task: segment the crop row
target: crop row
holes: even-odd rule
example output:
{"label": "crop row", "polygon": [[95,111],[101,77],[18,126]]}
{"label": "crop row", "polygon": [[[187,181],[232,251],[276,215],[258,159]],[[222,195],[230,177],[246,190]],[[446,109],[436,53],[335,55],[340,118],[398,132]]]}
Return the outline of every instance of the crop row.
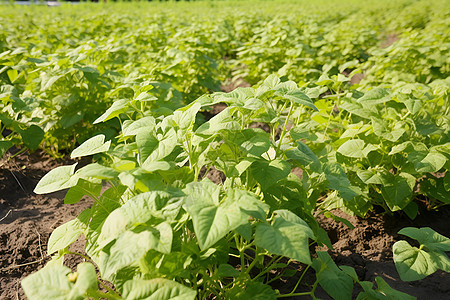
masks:
{"label": "crop row", "polygon": [[[76,164],[55,168],[40,181],[34,192],[47,193],[69,188],[64,203],[73,204],[88,196],[95,200],[94,205],[53,232],[48,243],[48,254],[54,257],[45,268],[23,280],[23,287],[29,299],[39,299],[53,292],[55,297],[124,299],[211,298],[245,299],[311,295],[319,285],[335,299],[351,299],[354,283],[362,286],[361,299],[412,298],[391,288],[379,277],[375,288],[371,282],[360,281],[351,267],[337,267],[326,252],[317,252],[311,259],[310,244],[333,246],[316,219],[317,213],[347,223],[333,214],[334,208],[363,217],[376,206],[391,214],[404,213],[413,220],[418,212],[417,199],[426,199],[431,210],[449,203],[449,80],[448,41],[444,38],[449,30],[445,2],[401,1],[384,5],[323,2],[316,6],[305,3],[277,1],[254,10],[250,4],[213,2],[206,4],[124,5],[62,7],[51,11],[40,8],[20,11],[6,8],[0,24],[0,59],[2,155],[14,145],[24,151],[42,147],[55,156],[70,152],[72,158],[94,155],[94,162],[79,169]],[[394,244],[394,260],[402,280],[419,280],[439,269],[449,272],[449,239],[429,229],[406,228],[399,232],[418,241],[420,249],[403,240]],[[271,289],[269,273],[275,269],[280,277],[289,275],[288,261],[296,261],[316,271],[316,281],[309,292],[283,294]],[[82,233],[86,238],[86,252],[90,262],[80,264],[75,274],[61,264],[69,247]],[[236,84],[239,80],[254,86],[220,93],[220,84]],[[212,182],[207,176],[213,171],[224,175],[220,181]],[[105,281],[113,283],[114,289],[97,287]],[[109,189],[100,193],[105,182]]]}
{"label": "crop row", "polygon": [[[424,1],[398,1],[385,4],[382,9],[377,3],[325,3],[320,6],[287,2],[281,7],[276,3],[262,5],[260,9],[241,3],[184,4],[168,6],[123,5],[90,7],[81,5],[49,9],[40,7],[22,8],[2,8],[0,31],[0,114],[2,138],[0,150],[2,156],[11,145],[33,150],[41,146],[54,156],[66,153],[97,131],[113,137],[121,126],[116,122],[94,128],[90,125],[113,101],[130,98],[140,86],[152,83],[160,89],[159,101],[147,101],[148,109],[158,109],[167,114],[197,98],[206,92],[219,91],[221,83],[243,80],[253,85],[272,74],[294,81],[303,86],[309,85],[323,74],[331,75],[344,74],[351,78],[365,77],[361,84],[365,87],[405,83],[429,83],[447,77],[450,70],[448,59],[449,40],[448,17],[444,1],[435,1],[431,4]],[[275,18],[270,13],[276,6],[277,13]]]}

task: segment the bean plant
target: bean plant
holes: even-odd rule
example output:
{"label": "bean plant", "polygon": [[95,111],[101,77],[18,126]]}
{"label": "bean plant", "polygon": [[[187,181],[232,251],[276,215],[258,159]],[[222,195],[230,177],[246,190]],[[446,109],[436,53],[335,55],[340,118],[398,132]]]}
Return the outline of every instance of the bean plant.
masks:
{"label": "bean plant", "polygon": [[[304,142],[293,134],[302,116],[309,116],[318,110],[312,99],[318,96],[316,88],[300,88],[292,81],[282,82],[277,76],[270,76],[256,88],[239,88],[232,92],[206,95],[166,116],[141,109],[140,93],[130,100],[115,102],[95,123],[104,122],[112,118],[121,119],[122,131],[115,141],[105,141],[105,135],[96,135],[79,146],[71,154],[72,159],[93,154],[98,160],[79,169],[76,164],[58,167],[44,176],[35,188],[36,193],[47,193],[69,188],[64,203],[73,205],[86,195],[94,199],[94,204],[75,219],[58,227],[48,241],[48,252],[53,258],[43,269],[23,280],[22,284],[29,299],[38,299],[50,293],[56,297],[75,299],[86,297],[116,299],[141,299],[149,297],[156,299],[201,299],[210,298],[243,299],[255,298],[270,299],[304,295],[314,296],[319,285],[335,299],[350,299],[356,282],[363,287],[360,298],[372,296],[413,298],[389,288],[382,278],[377,278],[377,287],[373,288],[372,283],[360,281],[351,267],[337,267],[326,252],[317,252],[312,259],[309,247],[314,244],[332,246],[325,231],[321,229],[314,217],[322,193],[318,188],[326,175],[326,185],[332,188],[339,176],[345,176],[337,163],[323,163]],[[271,283],[282,277],[291,276],[298,270],[291,268],[291,262],[301,263],[299,280],[291,292],[283,294],[271,287]],[[69,254],[80,255],[86,259],[73,274],[63,264],[64,256]],[[310,268],[315,269],[316,279],[308,291],[297,292],[297,288]],[[201,120],[201,112],[218,103],[226,104],[226,108],[205,122]],[[69,247],[81,234],[86,237],[85,254],[69,252]],[[213,182],[207,177],[211,170],[224,173],[224,180]],[[266,131],[257,127],[264,123]],[[114,284],[112,290],[105,282]],[[301,174],[291,172],[297,168]]]}

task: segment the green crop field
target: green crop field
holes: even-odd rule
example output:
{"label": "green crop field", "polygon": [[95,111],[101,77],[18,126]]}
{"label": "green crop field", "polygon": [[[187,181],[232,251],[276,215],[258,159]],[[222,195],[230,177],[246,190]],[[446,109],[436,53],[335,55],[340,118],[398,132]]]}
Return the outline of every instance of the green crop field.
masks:
{"label": "green crop field", "polygon": [[[71,221],[56,228],[47,242],[47,255],[52,257],[45,267],[21,281],[28,299],[268,299],[307,296],[315,299],[318,286],[334,299],[415,299],[411,295],[392,289],[381,276],[374,282],[361,280],[351,266],[337,266],[326,251],[316,251],[313,246],[332,249],[333,243],[317,219],[319,215],[352,226],[349,221],[335,214],[337,210],[362,218],[374,213],[409,218],[412,226],[400,230],[401,239],[393,245],[393,259],[400,278],[405,282],[420,280],[440,270],[449,273],[450,232],[438,232],[428,227],[418,228],[413,224],[425,200],[429,211],[438,211],[450,203],[450,103],[450,4],[447,0],[425,1],[332,1],[250,1],[151,2],[62,4],[58,7],[0,5],[0,155],[8,158],[42,149],[55,158],[92,156],[92,162],[78,169],[76,164],[56,167],[41,179],[33,191],[38,195],[68,189],[64,202],[72,205],[88,195],[94,204]],[[86,238],[84,261],[74,273],[62,263],[69,246],[82,235]],[[296,277],[292,292],[281,292],[272,283],[283,277]],[[309,269],[314,270],[314,280],[307,290],[297,290]],[[297,272],[287,267],[293,262],[305,266]],[[212,180],[207,175],[213,171],[221,175],[219,180]]]}

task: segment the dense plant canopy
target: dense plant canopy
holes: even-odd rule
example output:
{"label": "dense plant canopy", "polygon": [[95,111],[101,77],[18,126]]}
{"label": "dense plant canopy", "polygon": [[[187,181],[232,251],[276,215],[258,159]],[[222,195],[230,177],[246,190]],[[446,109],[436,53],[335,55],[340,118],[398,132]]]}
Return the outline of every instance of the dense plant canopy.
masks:
{"label": "dense plant canopy", "polygon": [[[449,157],[450,153],[449,77],[450,15],[446,1],[356,1],[321,1],[311,3],[304,1],[122,4],[16,8],[1,7],[0,26],[0,156],[12,148],[33,151],[40,147],[55,156],[70,154],[72,158],[93,156],[94,162],[78,169],[77,164],[55,168],[41,179],[34,192],[39,194],[68,189],[65,204],[78,203],[85,195],[95,200],[93,206],[54,231],[48,242],[48,254],[54,258],[45,267],[21,282],[28,298],[82,299],[86,297],[120,299],[261,299],[314,294],[318,284],[334,299],[351,299],[354,284],[362,286],[358,299],[407,299],[414,298],[394,290],[379,276],[374,283],[359,280],[353,268],[336,265],[326,252],[310,252],[313,243],[333,248],[330,240],[315,218],[319,214],[352,225],[332,213],[336,209],[364,218],[375,206],[390,214],[403,213],[413,220],[418,212],[417,199],[427,199],[431,210],[450,203]],[[419,280],[440,269],[449,272],[449,239],[428,228],[405,228],[398,232],[420,242],[419,249],[402,240],[393,247],[395,265],[403,281]],[[295,261],[315,270],[317,280],[309,292],[282,294],[270,287],[269,271],[277,270],[281,276],[289,276],[288,262]],[[62,263],[69,246],[82,235],[86,236],[86,260],[74,274]],[[207,177],[213,171],[223,175],[218,182]],[[114,289],[108,288],[104,281],[114,284]]]}

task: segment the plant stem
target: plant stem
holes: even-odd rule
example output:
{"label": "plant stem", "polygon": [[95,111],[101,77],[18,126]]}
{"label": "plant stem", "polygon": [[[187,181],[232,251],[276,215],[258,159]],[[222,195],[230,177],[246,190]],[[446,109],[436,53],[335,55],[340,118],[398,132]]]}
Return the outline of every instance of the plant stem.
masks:
{"label": "plant stem", "polygon": [[280,136],[276,150],[277,155],[278,155],[282,142],[283,139],[287,131],[286,130],[288,122],[292,114],[294,105],[293,104],[291,101],[291,105],[286,119],[285,122],[282,132]]}
{"label": "plant stem", "polygon": [[300,293],[296,293],[290,294],[278,295],[275,297],[279,298],[292,297],[299,296],[303,296],[310,295],[313,293],[311,292],[304,292]]}
{"label": "plant stem", "polygon": [[291,293],[291,294],[295,292],[303,278],[307,271],[310,267],[310,265],[308,265],[303,272],[294,288],[293,289]]}
{"label": "plant stem", "polygon": [[19,151],[13,155],[8,158],[8,161],[21,154],[27,150],[27,148],[23,147],[25,148],[23,148]]}

